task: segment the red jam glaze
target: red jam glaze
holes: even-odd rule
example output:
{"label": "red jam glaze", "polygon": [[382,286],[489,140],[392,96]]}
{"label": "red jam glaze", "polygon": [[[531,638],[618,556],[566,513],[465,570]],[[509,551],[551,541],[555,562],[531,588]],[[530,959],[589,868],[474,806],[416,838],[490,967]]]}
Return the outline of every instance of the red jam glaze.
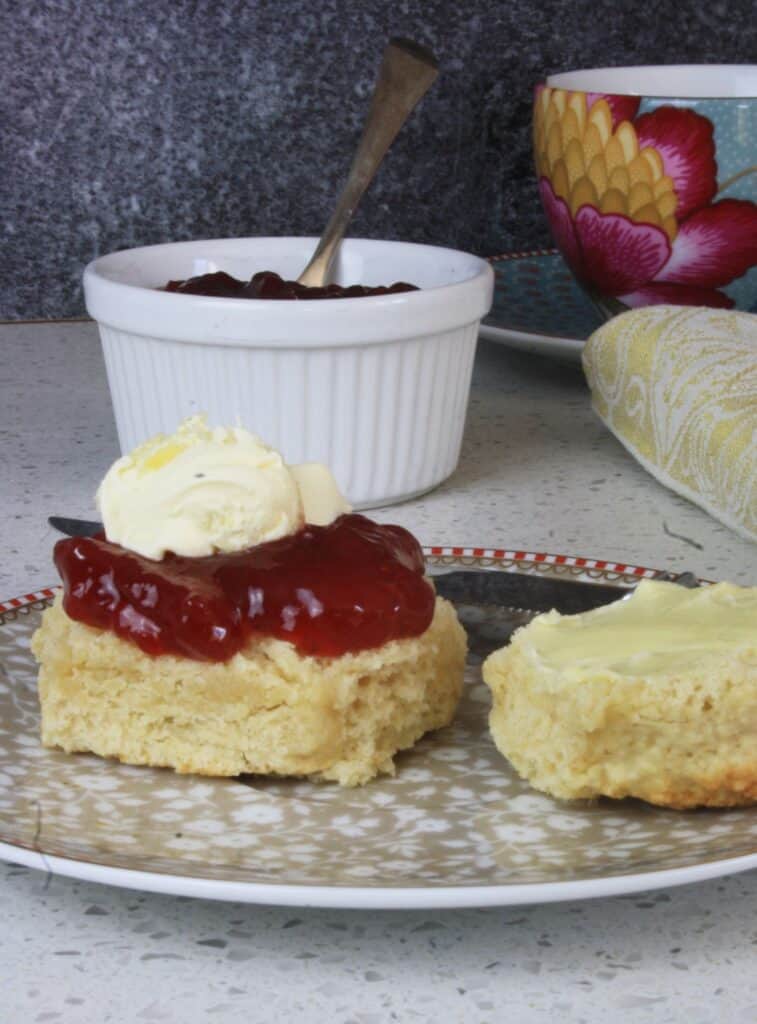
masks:
{"label": "red jam glaze", "polygon": [[418,541],[403,527],[377,524],[360,515],[348,514],[325,527],[307,525],[300,533],[235,553],[193,558],[167,554],[163,561],[152,561],[106,540],[104,536],[64,539],[55,544],[54,561],[64,583],[64,610],[74,620],[114,632],[153,656],[172,654],[205,661],[226,661],[253,636],[271,636],[292,642],[302,654],[331,657],[380,646],[391,640],[421,635],[431,623],[436,594],[424,576],[424,561]]}
{"label": "red jam glaze", "polygon": [[397,282],[389,286],[366,286],[361,285],[341,286],[333,283],[323,287],[311,287],[302,285],[295,281],[284,280],[273,271],[262,271],[253,275],[249,282],[241,281],[226,273],[220,271],[197,276],[186,280],[169,281],[164,290],[171,292],[229,298],[295,300],[350,298],[383,295],[418,290],[416,286],[403,282]]}

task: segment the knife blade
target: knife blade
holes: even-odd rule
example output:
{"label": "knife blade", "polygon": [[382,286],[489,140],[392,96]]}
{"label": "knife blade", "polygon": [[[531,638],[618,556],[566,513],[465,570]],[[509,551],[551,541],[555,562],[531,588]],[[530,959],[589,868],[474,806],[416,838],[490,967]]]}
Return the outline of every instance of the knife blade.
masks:
{"label": "knife blade", "polygon": [[615,602],[632,592],[633,586],[616,586],[573,579],[531,575],[524,572],[481,570],[458,570],[432,575],[437,593],[455,604],[493,605],[537,613],[554,609],[563,614],[575,614]]}
{"label": "knife blade", "polygon": [[70,537],[85,537],[92,536],[103,531],[103,524],[99,522],[75,518],[55,516],[49,516],[48,522],[54,529]]}

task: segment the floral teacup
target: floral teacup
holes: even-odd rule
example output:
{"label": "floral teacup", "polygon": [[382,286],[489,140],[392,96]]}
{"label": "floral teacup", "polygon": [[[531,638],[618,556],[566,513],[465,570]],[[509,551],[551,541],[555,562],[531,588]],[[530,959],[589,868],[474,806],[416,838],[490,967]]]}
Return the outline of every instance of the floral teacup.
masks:
{"label": "floral teacup", "polygon": [[725,307],[757,312],[757,65],[723,66],[712,65],[597,69],[556,74],[536,89],[534,108],[534,153],[541,197],[556,244],[576,276],[605,316],[611,316],[625,308],[661,303]]}

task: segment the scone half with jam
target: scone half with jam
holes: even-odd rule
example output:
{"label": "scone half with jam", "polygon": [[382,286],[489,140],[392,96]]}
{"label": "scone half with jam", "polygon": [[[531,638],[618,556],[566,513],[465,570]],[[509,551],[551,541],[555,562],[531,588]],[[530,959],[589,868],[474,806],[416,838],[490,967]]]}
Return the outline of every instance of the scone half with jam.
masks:
{"label": "scone half with jam", "polygon": [[137,765],[166,766],[181,772],[228,776],[246,773],[307,776],[353,786],[394,770],[393,756],[427,732],[450,723],[461,695],[467,639],[452,606],[434,594],[417,541],[402,527],[381,525],[350,512],[325,466],[288,467],[278,454],[241,428],[212,428],[193,417],[170,438],[159,436],[114,464],[97,493],[105,534],[59,541],[54,554],[64,587],[33,638],[32,649],[38,661],[43,744],[70,752],[86,751]]}

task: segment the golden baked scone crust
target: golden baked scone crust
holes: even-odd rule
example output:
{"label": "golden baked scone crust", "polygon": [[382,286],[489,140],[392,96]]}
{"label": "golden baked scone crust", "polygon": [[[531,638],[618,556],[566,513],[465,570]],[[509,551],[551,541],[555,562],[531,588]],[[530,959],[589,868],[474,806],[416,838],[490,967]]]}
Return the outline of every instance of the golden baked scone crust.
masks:
{"label": "golden baked scone crust", "polygon": [[421,636],[391,642],[380,648],[329,659],[301,656],[291,644],[272,638],[258,639],[225,663],[210,663],[166,655],[154,659],[112,633],[89,627],[67,617],[59,595],[32,639],[32,650],[40,664],[39,683],[43,744],[70,752],[87,751],[133,764],[173,767],[177,772],[224,776],[246,773],[310,776],[351,786],[364,783],[380,773],[394,774],[393,754],[412,745],[423,733],[449,724],[461,695],[467,639],[451,604],[437,597],[433,622]]}
{"label": "golden baked scone crust", "polygon": [[633,796],[655,804],[680,809],[702,806],[739,806],[757,802],[757,682],[753,669],[737,657],[725,668],[720,679],[670,678],[663,686],[640,679],[620,679],[600,675],[580,685],[546,686],[529,658],[517,647],[503,649],[487,659],[483,675],[494,696],[489,726],[496,745],[520,775],[535,788],[562,799]]}
{"label": "golden baked scone crust", "polygon": [[687,664],[685,669],[651,677],[598,669],[582,673],[567,668],[555,671],[537,658],[530,643],[532,623],[517,632],[510,645],[491,654],[482,670],[494,700],[489,725],[497,747],[521,776],[537,789],[562,799],[634,797],[674,809],[739,806],[757,802],[757,620],[754,639],[738,649]]}

